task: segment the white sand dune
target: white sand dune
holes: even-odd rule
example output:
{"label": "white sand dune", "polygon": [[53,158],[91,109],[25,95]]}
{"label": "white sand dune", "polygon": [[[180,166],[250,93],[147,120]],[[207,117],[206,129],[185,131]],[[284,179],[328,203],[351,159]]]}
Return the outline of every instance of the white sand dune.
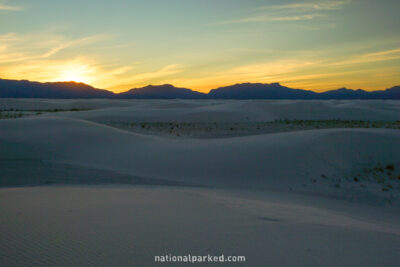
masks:
{"label": "white sand dune", "polygon": [[[1,185],[44,184],[48,182],[62,184],[81,184],[79,188],[66,186],[0,189],[1,202],[10,204],[0,206],[0,248],[0,265],[20,266],[29,261],[42,265],[54,266],[101,265],[152,265],[154,256],[162,253],[183,254],[219,254],[246,255],[250,266],[270,265],[279,266],[313,265],[318,266],[383,266],[395,266],[399,260],[400,234],[399,194],[400,190],[400,131],[389,129],[328,129],[204,139],[141,134],[104,125],[109,120],[116,119],[124,121],[210,121],[223,122],[272,120],[282,118],[309,119],[332,119],[399,120],[399,104],[395,101],[168,101],[52,100],[26,100],[32,109],[51,107],[96,108],[92,111],[52,113],[16,119],[0,120],[0,170],[4,171]],[[144,184],[153,186],[123,186],[81,187],[91,183]],[[0,107],[22,105],[22,100],[8,102],[2,99]],[[166,186],[185,186],[180,189]]]}
{"label": "white sand dune", "polygon": [[[399,225],[367,218],[354,207],[355,212],[347,213],[312,207],[296,202],[287,202],[280,197],[273,200],[254,200],[228,195],[222,192],[206,190],[142,187],[40,187],[1,190],[1,199],[9,204],[0,206],[0,265],[5,266],[141,266],[157,266],[153,256],[166,254],[179,255],[246,255],[246,263],[239,266],[396,266],[399,260],[398,245],[400,241]],[[369,212],[387,218],[387,214],[370,207]],[[336,203],[336,208],[340,210],[343,203]],[[166,266],[177,266],[171,263]],[[212,267],[217,263],[209,263]]]}
{"label": "white sand dune", "polygon": [[[172,180],[196,184],[212,186],[291,190],[300,191],[314,191],[322,194],[344,196],[341,194],[352,194],[355,189],[351,190],[358,183],[347,183],[344,178],[363,171],[363,168],[375,165],[399,164],[400,152],[400,134],[399,130],[381,129],[339,129],[317,130],[218,139],[181,139],[141,135],[86,121],[56,117],[39,117],[14,120],[4,120],[0,122],[2,129],[0,136],[3,144],[10,142],[18,145],[18,149],[29,148],[36,154],[29,156],[39,160],[50,160],[82,166],[119,172],[138,176]],[[2,158],[10,158],[13,151],[9,148],[0,152]],[[338,182],[349,190],[338,190],[333,186]],[[24,149],[20,155],[13,155],[17,158],[27,156]],[[385,195],[378,187],[377,195]],[[330,179],[322,179],[321,176],[325,176]],[[361,192],[362,196],[368,192]]]}

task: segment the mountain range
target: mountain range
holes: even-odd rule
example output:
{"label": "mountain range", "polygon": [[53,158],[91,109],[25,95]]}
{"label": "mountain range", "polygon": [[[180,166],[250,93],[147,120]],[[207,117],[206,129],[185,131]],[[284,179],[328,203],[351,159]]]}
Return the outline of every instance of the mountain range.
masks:
{"label": "mountain range", "polygon": [[361,89],[353,90],[344,88],[318,93],[313,91],[300,89],[294,89],[283,86],[278,83],[265,84],[261,83],[244,83],[213,89],[207,94],[184,88],[178,88],[168,84],[162,85],[151,85],[140,88],[134,88],[122,93],[114,93],[110,91],[95,88],[89,85],[83,83],[69,82],[59,82],[47,83],[33,82],[25,80],[12,80],[0,79],[0,98],[111,98],[134,99],[236,99],[330,99],[393,99],[400,100],[400,86],[396,86],[385,90],[373,91],[366,91]]}

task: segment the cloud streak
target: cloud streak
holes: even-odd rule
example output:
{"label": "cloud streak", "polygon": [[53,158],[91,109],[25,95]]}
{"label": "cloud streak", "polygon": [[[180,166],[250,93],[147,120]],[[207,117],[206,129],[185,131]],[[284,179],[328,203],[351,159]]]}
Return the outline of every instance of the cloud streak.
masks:
{"label": "cloud streak", "polygon": [[386,50],[354,56],[349,59],[344,60],[331,63],[328,65],[334,66],[355,65],[359,64],[363,64],[374,63],[382,61],[387,61],[400,59],[400,48],[395,49],[387,50]]}
{"label": "cloud streak", "polygon": [[214,24],[220,25],[227,24],[266,22],[285,22],[308,21],[324,17],[328,17],[327,11],[329,12],[342,9],[353,0],[341,0],[339,1],[323,1],[307,2],[287,4],[282,5],[264,6],[257,8],[256,10],[258,14],[228,21],[219,22]]}
{"label": "cloud streak", "polygon": [[130,75],[126,77],[119,80],[117,85],[114,86],[114,89],[125,88],[129,87],[132,88],[136,86],[141,86],[146,85],[153,82],[154,80],[159,79],[164,79],[172,75],[181,73],[184,71],[184,67],[180,64],[172,64],[165,66],[158,70]]}
{"label": "cloud streak", "polygon": [[90,36],[75,40],[69,41],[63,41],[57,46],[53,48],[41,56],[41,57],[46,58],[50,57],[56,54],[62,50],[75,46],[89,44],[96,42],[105,38],[104,37],[103,35],[93,35],[95,36]]}
{"label": "cloud streak", "polygon": [[0,3],[0,11],[19,11],[23,9],[22,7],[18,6],[7,5],[2,3]]}
{"label": "cloud streak", "polygon": [[319,14],[304,14],[306,15],[286,16],[275,16],[265,15],[250,17],[245,18],[241,19],[223,22],[219,23],[220,24],[228,24],[241,23],[262,22],[282,22],[286,21],[288,22],[293,21],[297,21],[312,20],[319,17],[325,17],[325,15]]}
{"label": "cloud streak", "polygon": [[310,2],[296,3],[280,5],[270,6],[266,6],[260,7],[260,10],[270,10],[274,11],[279,10],[288,10],[297,12],[312,11],[321,11],[338,10],[342,9],[352,1],[350,0],[344,0],[340,1],[318,1]]}
{"label": "cloud streak", "polygon": [[[84,46],[109,38],[105,35],[94,35],[72,40],[68,40],[62,36],[45,34],[27,35],[23,36],[12,33],[7,33],[9,34],[0,35],[0,42],[2,43],[0,51],[0,64],[8,63],[12,63],[24,61],[49,58],[66,49],[78,46]],[[29,43],[29,47],[25,45]]]}

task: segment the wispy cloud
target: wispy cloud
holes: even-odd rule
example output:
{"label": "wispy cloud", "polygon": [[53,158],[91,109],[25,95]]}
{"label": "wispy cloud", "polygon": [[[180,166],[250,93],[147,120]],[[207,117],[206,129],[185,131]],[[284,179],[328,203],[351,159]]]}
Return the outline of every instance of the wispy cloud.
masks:
{"label": "wispy cloud", "polygon": [[8,34],[4,34],[0,35],[0,40],[1,42],[10,41],[14,41],[18,39],[17,35],[14,33],[6,33]]}
{"label": "wispy cloud", "polygon": [[9,5],[2,3],[0,3],[0,11],[4,10],[5,11],[19,11],[23,9],[22,7],[18,6]]}
{"label": "wispy cloud", "polygon": [[102,34],[94,35],[76,39],[68,39],[60,35],[54,35],[46,33],[31,35],[18,35],[14,33],[7,33],[9,34],[0,35],[0,41],[2,44],[2,48],[0,51],[0,64],[18,62],[43,58],[48,58],[53,56],[65,49],[78,46],[82,46],[108,39],[109,36]]}
{"label": "wispy cloud", "polygon": [[383,61],[395,60],[400,59],[400,48],[396,48],[398,49],[393,49],[380,51],[371,53],[367,53],[359,55],[355,55],[348,59],[336,61],[332,63],[328,65],[335,66],[341,66],[350,65],[365,64],[378,62]]}
{"label": "wispy cloud", "polygon": [[102,40],[107,39],[107,36],[103,35],[92,35],[94,36],[90,36],[70,41],[64,41],[62,42],[58,45],[42,55],[40,56],[44,58],[50,57],[56,54],[62,50],[72,47],[80,45],[84,45],[93,43]]}
{"label": "wispy cloud", "polygon": [[120,79],[117,85],[114,86],[114,89],[131,88],[137,86],[141,86],[146,85],[153,82],[154,80],[167,78],[169,76],[176,74],[181,73],[185,70],[183,65],[179,64],[170,64],[158,70],[130,75]]}
{"label": "wispy cloud", "polygon": [[130,78],[131,81],[134,82],[147,81],[151,79],[167,76],[178,73],[183,72],[183,66],[179,64],[172,64],[166,66],[159,70],[153,72],[149,72],[140,74],[138,74]]}
{"label": "wispy cloud", "polygon": [[395,55],[400,56],[400,48],[396,48],[398,49],[394,49],[388,50],[380,51],[372,53],[365,54],[366,57],[378,57],[391,55]]}
{"label": "wispy cloud", "polygon": [[256,14],[242,18],[225,21],[214,23],[218,25],[229,24],[241,23],[270,22],[287,22],[304,21],[308,21],[329,16],[328,13],[329,12],[342,9],[353,0],[338,0],[336,1],[323,1],[305,2],[279,5],[263,6],[256,9]]}
{"label": "wispy cloud", "polygon": [[318,10],[324,11],[329,10],[338,10],[343,8],[351,2],[351,0],[342,0],[338,1],[321,1],[307,2],[297,3],[287,4],[281,5],[267,6],[260,7],[261,10],[287,10],[299,12]]}
{"label": "wispy cloud", "polygon": [[269,22],[290,21],[299,21],[310,20],[314,19],[318,17],[323,17],[326,15],[320,14],[304,14],[306,15],[286,16],[278,16],[262,15],[250,17],[247,17],[242,19],[234,20],[223,22],[217,23],[220,24],[229,24],[239,23],[260,22]]}

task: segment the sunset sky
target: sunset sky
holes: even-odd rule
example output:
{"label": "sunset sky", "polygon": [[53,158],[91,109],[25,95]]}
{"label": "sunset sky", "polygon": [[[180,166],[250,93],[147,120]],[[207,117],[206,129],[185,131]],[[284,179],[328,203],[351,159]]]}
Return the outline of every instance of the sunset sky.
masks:
{"label": "sunset sky", "polygon": [[321,91],[343,87],[368,90],[383,89],[400,84],[400,0],[342,0],[320,1],[276,0],[102,0],[71,0],[67,1],[45,0],[0,0],[0,79],[26,79],[36,81],[71,81],[84,82],[96,87],[117,92],[150,84],[161,84],[168,83],[206,92],[215,87],[244,82],[279,82],[286,86]]}

